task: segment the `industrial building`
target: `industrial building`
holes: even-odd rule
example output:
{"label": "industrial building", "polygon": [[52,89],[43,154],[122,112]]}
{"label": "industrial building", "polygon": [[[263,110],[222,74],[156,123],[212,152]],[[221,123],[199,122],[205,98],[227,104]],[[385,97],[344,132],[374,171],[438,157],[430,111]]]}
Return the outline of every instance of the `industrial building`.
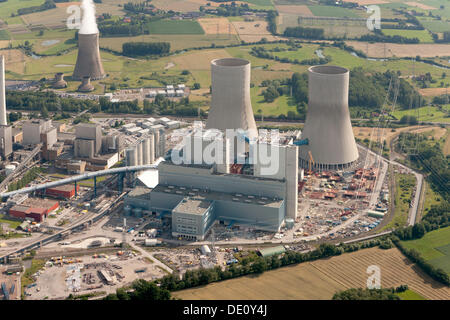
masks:
{"label": "industrial building", "polygon": [[335,170],[349,168],[358,158],[358,152],[352,129],[348,104],[349,76],[349,70],[345,68],[334,66],[313,66],[308,69],[308,109],[304,128],[301,137],[304,141],[308,140],[308,144],[304,145],[300,148],[300,166],[307,169],[312,159],[314,163],[314,168],[321,170]]}
{"label": "industrial building", "polygon": [[35,145],[41,143],[45,139],[47,148],[51,147],[57,140],[56,132],[56,128],[52,127],[52,120],[47,120],[40,119],[38,120],[31,120],[24,122],[22,127],[23,135],[23,145]]}
{"label": "industrial building", "polygon": [[70,199],[74,197],[75,195],[79,190],[79,185],[75,186],[71,184],[57,186],[49,188],[43,190],[43,194],[47,196],[53,197],[59,199]]}
{"label": "industrial building", "polygon": [[9,209],[9,215],[17,218],[24,219],[31,219],[36,222],[41,222],[47,217],[49,213],[55,210],[59,207],[59,202],[57,201],[46,199],[40,199],[28,198],[20,204],[16,204]]}
{"label": "industrial building", "polygon": [[92,158],[100,153],[102,146],[102,135],[101,126],[96,124],[82,123],[76,126],[76,138],[74,142],[74,156],[78,158]]}

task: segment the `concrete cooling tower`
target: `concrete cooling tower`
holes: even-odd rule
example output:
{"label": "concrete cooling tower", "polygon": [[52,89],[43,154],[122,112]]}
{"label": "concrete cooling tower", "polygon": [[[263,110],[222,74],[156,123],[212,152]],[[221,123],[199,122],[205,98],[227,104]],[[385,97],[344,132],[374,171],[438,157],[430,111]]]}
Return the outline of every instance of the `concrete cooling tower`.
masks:
{"label": "concrete cooling tower", "polygon": [[75,80],[82,80],[86,76],[90,76],[91,80],[96,80],[103,79],[106,75],[103,68],[99,48],[99,33],[89,34],[84,34],[78,33],[78,54],[75,68],[72,77]]}
{"label": "concrete cooling tower", "polygon": [[310,151],[315,163],[314,168],[325,170],[343,169],[352,165],[358,158],[358,152],[352,129],[348,105],[349,75],[349,70],[345,68],[334,66],[313,66],[308,69],[308,109],[304,128],[301,139],[308,139],[309,144],[299,148],[300,167],[308,168],[310,158],[309,153]]}
{"label": "concrete cooling tower", "polygon": [[257,136],[257,129],[252,108],[250,96],[250,62],[244,59],[232,58],[224,58],[211,61],[212,95],[211,106],[206,125],[206,129],[217,129],[221,130],[232,129],[241,129],[249,131],[248,136],[251,138]]}

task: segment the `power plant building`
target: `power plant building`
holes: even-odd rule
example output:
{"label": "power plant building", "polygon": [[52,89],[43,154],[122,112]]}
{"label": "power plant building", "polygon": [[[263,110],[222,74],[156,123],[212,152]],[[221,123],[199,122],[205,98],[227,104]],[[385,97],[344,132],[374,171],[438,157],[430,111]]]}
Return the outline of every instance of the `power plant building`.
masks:
{"label": "power plant building", "polygon": [[304,128],[301,137],[303,139],[308,139],[308,144],[300,147],[300,166],[304,168],[308,167],[311,155],[314,161],[314,168],[321,170],[334,170],[348,168],[358,159],[358,152],[352,129],[348,104],[349,76],[349,70],[345,68],[334,66],[313,66],[308,69],[308,109]]}

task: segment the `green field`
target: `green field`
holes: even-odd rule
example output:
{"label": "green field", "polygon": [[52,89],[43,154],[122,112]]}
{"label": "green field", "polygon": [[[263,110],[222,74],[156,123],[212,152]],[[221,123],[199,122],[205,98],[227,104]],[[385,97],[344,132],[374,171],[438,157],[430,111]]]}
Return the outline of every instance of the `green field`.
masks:
{"label": "green field", "polygon": [[16,14],[18,9],[41,5],[46,1],[44,0],[9,0],[6,2],[1,2],[0,5],[0,19],[2,19],[10,17],[12,13]]}
{"label": "green field", "polygon": [[9,219],[6,215],[0,214],[0,223],[4,223],[9,225],[10,228],[15,229],[22,223],[21,221],[13,220]]}
{"label": "green field", "polygon": [[416,182],[414,175],[410,174],[403,174],[395,173],[395,183],[396,188],[394,202],[395,207],[393,219],[386,225],[380,231],[388,230],[393,228],[397,228],[405,225],[407,221],[409,210],[409,204],[411,200],[412,196],[412,192]]}
{"label": "green field", "polygon": [[[417,109],[402,110],[394,111],[393,114],[396,118],[400,120],[403,116],[408,115],[414,116],[418,118],[418,121],[422,121],[445,122],[450,122],[450,117],[445,117],[447,113],[440,111],[437,107],[429,106],[425,106]],[[450,113],[450,105],[445,105],[441,108],[449,113]]]}
{"label": "green field", "polygon": [[427,29],[433,32],[440,32],[449,31],[450,29],[449,24],[450,23],[437,20],[432,20],[424,18],[419,18],[420,21],[423,26]]}
{"label": "green field", "polygon": [[[448,0],[424,0],[419,2],[437,9],[430,11],[434,14],[432,15],[438,15],[442,17],[443,18],[450,18],[450,6]],[[440,9],[441,4],[442,6],[443,4],[444,8],[445,9]]]}
{"label": "green field", "polygon": [[360,16],[350,9],[333,6],[313,5],[309,5],[308,7],[315,16],[336,17],[344,17],[355,18],[359,18]]}
{"label": "green field", "polygon": [[402,301],[403,300],[428,300],[422,296],[414,291],[413,291],[409,289],[405,291],[400,293],[396,293],[396,295],[400,297]]}
{"label": "green field", "polygon": [[443,200],[442,196],[437,193],[433,191],[429,183],[425,181],[426,188],[425,197],[425,201],[423,209],[423,215],[426,215],[433,205],[439,205]]}
{"label": "green field", "polygon": [[433,40],[430,33],[426,30],[411,30],[391,29],[382,29],[383,34],[391,36],[397,35],[408,38],[418,38],[421,43],[431,43],[434,41]]}
{"label": "green field", "polygon": [[0,40],[10,40],[10,35],[8,31],[6,30],[0,30]]}
{"label": "green field", "polygon": [[197,21],[183,20],[156,20],[158,21],[153,21],[148,24],[150,34],[204,34],[204,31],[200,25]]}
{"label": "green field", "polygon": [[450,275],[450,227],[444,228],[432,231],[426,234],[423,238],[419,239],[406,241],[402,241],[402,243],[406,248],[410,249],[414,249],[418,251],[424,259],[434,266],[442,269]]}
{"label": "green field", "polygon": [[249,3],[250,8],[252,8],[260,10],[268,10],[275,9],[271,0],[242,0],[245,2]]}

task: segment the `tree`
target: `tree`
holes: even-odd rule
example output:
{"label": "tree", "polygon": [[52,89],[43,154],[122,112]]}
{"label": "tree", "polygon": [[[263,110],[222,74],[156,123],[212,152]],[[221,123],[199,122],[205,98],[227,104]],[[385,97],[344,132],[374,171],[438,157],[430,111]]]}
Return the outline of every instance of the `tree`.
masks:
{"label": "tree", "polygon": [[197,90],[201,88],[201,87],[200,83],[197,82],[193,84],[193,90]]}
{"label": "tree", "polygon": [[414,225],[412,231],[412,235],[414,239],[422,238],[425,235],[426,231],[424,225],[420,223]]}

